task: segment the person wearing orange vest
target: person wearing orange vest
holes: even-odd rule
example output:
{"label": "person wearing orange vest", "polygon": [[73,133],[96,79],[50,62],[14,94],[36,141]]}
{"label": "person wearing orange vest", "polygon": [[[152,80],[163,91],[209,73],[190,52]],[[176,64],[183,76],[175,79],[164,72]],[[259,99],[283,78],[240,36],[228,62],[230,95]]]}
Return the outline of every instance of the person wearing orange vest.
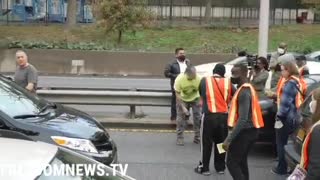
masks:
{"label": "person wearing orange vest", "polygon": [[201,160],[199,164],[195,169],[196,173],[204,175],[210,175],[209,167],[212,150],[213,142],[214,144],[214,164],[216,172],[220,174],[224,174],[225,168],[225,153],[221,154],[220,155],[216,145],[222,143],[227,136],[228,132],[227,122],[228,114],[228,106],[231,100],[232,96],[236,90],[232,84],[230,78],[224,78],[225,72],[225,66],[222,64],[217,64],[213,70],[213,76],[206,77],[201,80],[199,92],[203,102],[202,107],[203,114],[200,128],[201,138]]}
{"label": "person wearing orange vest", "polygon": [[307,65],[306,64],[306,57],[303,55],[299,56],[297,56],[296,59],[296,63],[298,67],[299,71],[299,75],[302,76],[309,75],[309,69]]}
{"label": "person wearing orange vest", "polygon": [[301,155],[300,168],[304,169],[306,173],[306,180],[319,180],[320,178],[320,165],[319,167],[320,161],[320,128],[320,87],[312,92],[312,100],[309,105],[310,109],[310,111],[312,114],[312,125],[304,141],[302,148]]}
{"label": "person wearing orange vest", "polygon": [[222,146],[227,152],[227,161],[226,161],[228,169],[233,179],[238,180],[248,180],[249,176],[248,161],[247,163],[248,154],[251,148],[254,144],[258,137],[258,129],[264,127],[264,123],[261,109],[258,96],[253,86],[250,83],[249,85],[247,76],[248,70],[247,66],[240,64],[236,64],[232,69],[232,75],[231,80],[233,84],[237,84],[239,88],[238,89],[232,99],[229,111],[228,120],[228,126],[232,128],[228,136],[224,142]]}
{"label": "person wearing orange vest", "polygon": [[275,128],[276,134],[277,153],[278,157],[278,163],[276,167],[272,168],[271,172],[278,175],[287,175],[288,171],[287,163],[285,157],[285,153],[284,146],[287,144],[289,135],[296,129],[298,124],[299,118],[298,108],[299,108],[303,101],[303,95],[301,91],[302,86],[299,78],[299,74],[295,62],[290,61],[286,61],[281,64],[281,71],[282,77],[279,81],[277,89],[277,100],[278,110],[276,116]]}

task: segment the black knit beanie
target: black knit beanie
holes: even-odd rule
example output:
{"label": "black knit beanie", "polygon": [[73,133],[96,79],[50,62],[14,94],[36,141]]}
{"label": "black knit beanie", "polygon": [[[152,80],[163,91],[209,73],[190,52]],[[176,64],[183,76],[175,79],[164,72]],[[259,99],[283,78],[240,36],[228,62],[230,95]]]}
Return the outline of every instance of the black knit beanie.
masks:
{"label": "black knit beanie", "polygon": [[217,74],[221,76],[221,77],[225,77],[224,76],[226,72],[225,66],[222,64],[216,64],[213,70],[213,74]]}

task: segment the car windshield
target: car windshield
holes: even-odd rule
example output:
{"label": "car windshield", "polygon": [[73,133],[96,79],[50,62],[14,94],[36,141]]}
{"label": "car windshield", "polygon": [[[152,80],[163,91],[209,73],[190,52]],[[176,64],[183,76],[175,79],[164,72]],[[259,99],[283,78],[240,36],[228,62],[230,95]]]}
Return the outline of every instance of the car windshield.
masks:
{"label": "car windshield", "polygon": [[[70,153],[70,152],[59,149],[56,155],[49,165],[54,168],[57,167],[59,168],[65,166],[71,167],[74,165],[85,165],[84,168],[79,168],[83,170],[83,172],[77,174],[77,173],[79,169],[71,170],[67,168],[61,168],[67,170],[65,171],[61,171],[64,172],[58,175],[47,175],[49,174],[50,171],[46,171],[48,172],[48,174],[47,174],[43,172],[37,179],[38,180],[125,180],[125,178],[124,178],[119,175],[115,176],[113,175],[113,171],[111,168],[104,165],[91,160],[88,158],[84,158],[74,153]],[[90,165],[92,167],[98,167],[96,168],[92,168],[90,173],[89,173],[89,169]],[[99,173],[103,173],[104,174],[108,174],[105,176],[99,176]],[[90,174],[91,175],[86,175],[87,173]],[[93,166],[95,165],[100,165],[98,166]],[[55,171],[53,170],[52,170],[53,173]],[[88,167],[87,169],[85,168]],[[79,175],[82,174],[84,175]]]}
{"label": "car windshield", "polygon": [[25,114],[34,114],[38,113],[45,104],[45,102],[40,100],[40,98],[29,93],[15,83],[2,76],[0,76],[0,110],[5,113],[11,117],[12,117]]}

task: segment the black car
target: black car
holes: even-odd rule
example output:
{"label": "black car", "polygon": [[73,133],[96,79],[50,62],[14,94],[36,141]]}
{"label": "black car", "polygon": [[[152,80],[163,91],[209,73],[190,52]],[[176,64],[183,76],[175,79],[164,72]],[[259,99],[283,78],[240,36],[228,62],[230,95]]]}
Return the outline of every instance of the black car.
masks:
{"label": "black car", "polygon": [[296,165],[300,162],[302,146],[305,138],[307,134],[307,129],[310,125],[311,119],[311,115],[312,115],[309,108],[309,105],[312,99],[310,93],[315,89],[320,87],[320,76],[310,75],[311,77],[315,79],[313,84],[312,85],[308,87],[308,96],[305,100],[300,109],[303,120],[301,124],[298,129],[291,138],[291,141],[285,147],[286,158],[288,163],[288,166],[292,169],[294,169]]}
{"label": "black car", "polygon": [[[265,125],[265,127],[260,130],[259,138],[259,142],[271,142],[275,144],[275,133],[274,126],[277,109],[275,102],[272,100],[267,98],[263,98],[259,100],[261,107],[261,108],[263,112],[263,116]],[[306,81],[308,88],[307,94],[308,94],[314,89],[318,87],[320,87],[320,74],[315,74],[317,75],[309,75],[304,77]],[[301,107],[304,111],[303,115],[307,115],[310,116],[310,112],[306,114],[305,113],[306,110],[309,111],[308,106],[304,104]],[[306,98],[306,103],[310,102],[310,98]]]}
{"label": "black car", "polygon": [[4,76],[0,75],[0,128],[3,129],[18,131],[28,136],[34,140],[41,141],[57,145],[63,146],[90,157],[104,164],[109,165],[117,162],[117,148],[115,142],[110,137],[108,133],[102,125],[92,117],[85,113],[72,108],[46,101],[36,95],[29,93],[25,89],[20,87],[15,83]]}

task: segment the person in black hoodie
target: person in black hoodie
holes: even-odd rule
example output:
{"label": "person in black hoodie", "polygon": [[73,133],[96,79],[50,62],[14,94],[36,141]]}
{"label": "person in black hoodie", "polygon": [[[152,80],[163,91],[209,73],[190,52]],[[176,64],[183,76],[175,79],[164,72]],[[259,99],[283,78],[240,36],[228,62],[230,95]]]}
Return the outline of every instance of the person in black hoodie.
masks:
{"label": "person in black hoodie", "polygon": [[174,83],[176,78],[179,74],[184,73],[187,66],[191,65],[190,60],[185,58],[185,50],[182,48],[177,48],[175,51],[175,59],[171,62],[167,64],[164,70],[164,74],[166,78],[170,78],[170,82],[172,94],[171,105],[171,115],[170,119],[173,121],[174,120],[176,120],[177,113],[176,112],[176,97],[174,87]]}

